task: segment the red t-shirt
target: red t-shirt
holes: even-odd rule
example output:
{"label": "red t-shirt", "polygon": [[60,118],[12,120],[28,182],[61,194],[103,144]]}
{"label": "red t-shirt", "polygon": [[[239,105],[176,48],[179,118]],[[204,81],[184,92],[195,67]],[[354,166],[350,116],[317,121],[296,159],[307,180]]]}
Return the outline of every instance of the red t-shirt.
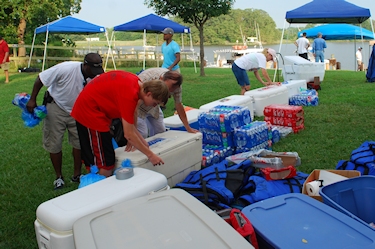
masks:
{"label": "red t-shirt", "polygon": [[125,119],[128,123],[133,124],[134,122],[134,113],[139,99],[138,94],[140,90],[139,79],[136,75],[128,72],[118,70],[114,70],[100,75],[98,76],[88,83],[77,98],[70,115],[80,123],[88,128],[102,132],[106,132],[110,130],[112,119],[119,118]]}
{"label": "red t-shirt", "polygon": [[[3,62],[4,57],[6,52],[9,52],[9,48],[8,45],[4,39],[0,44],[0,64],[4,63]],[[6,57],[6,62],[7,62],[11,61],[9,59],[9,54],[7,58]]]}

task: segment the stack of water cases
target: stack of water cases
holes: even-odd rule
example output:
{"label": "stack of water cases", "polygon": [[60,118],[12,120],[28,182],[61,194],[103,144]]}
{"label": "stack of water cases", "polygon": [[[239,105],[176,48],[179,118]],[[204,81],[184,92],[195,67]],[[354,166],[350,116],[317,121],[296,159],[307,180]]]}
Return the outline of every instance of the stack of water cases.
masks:
{"label": "stack of water cases", "polygon": [[202,162],[202,166],[208,166],[221,161],[224,157],[219,155],[224,155],[229,156],[229,153],[233,152],[234,143],[233,140],[233,133],[235,129],[251,122],[251,115],[249,110],[247,107],[237,106],[229,106],[220,105],[200,114],[198,118],[199,128],[203,136],[202,155],[203,153]]}
{"label": "stack of water cases", "polygon": [[290,127],[293,129],[294,133],[296,133],[303,129],[304,129],[304,112],[301,106],[284,105],[280,105],[274,104],[275,105],[270,105],[264,108],[264,120],[269,122],[273,125],[277,126]]}
{"label": "stack of water cases", "polygon": [[227,157],[233,155],[234,149],[233,147],[227,147],[215,145],[205,144],[203,144],[202,149],[202,167],[207,167],[220,162],[224,160]]}
{"label": "stack of water cases", "polygon": [[234,134],[234,143],[236,147],[236,153],[246,152],[246,151],[263,149],[267,149],[271,148],[272,142],[271,138],[272,134],[271,132],[271,127],[269,123],[264,121],[255,121],[235,129]]}
{"label": "stack of water cases", "polygon": [[317,106],[319,102],[318,94],[316,90],[314,89],[310,90],[301,91],[299,94],[294,95],[289,98],[289,105],[302,106]]}

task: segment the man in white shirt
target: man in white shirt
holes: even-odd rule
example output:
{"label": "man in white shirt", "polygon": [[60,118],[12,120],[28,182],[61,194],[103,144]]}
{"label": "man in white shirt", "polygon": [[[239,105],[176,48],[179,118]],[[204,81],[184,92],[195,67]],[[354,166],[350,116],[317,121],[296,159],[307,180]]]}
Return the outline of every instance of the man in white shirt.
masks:
{"label": "man in white shirt", "polygon": [[50,158],[56,174],[56,179],[54,182],[54,190],[63,188],[65,184],[62,172],[62,144],[65,131],[68,131],[68,138],[70,144],[73,148],[72,152],[74,160],[74,173],[71,179],[74,182],[79,182],[81,173],[81,165],[82,167],[80,144],[75,120],[70,114],[76,99],[83,88],[87,84],[87,79],[91,79],[104,72],[102,65],[102,59],[98,53],[90,53],[85,56],[84,62],[67,61],[60,63],[40,73],[35,81],[30,98],[27,104],[27,108],[29,112],[33,112],[33,110],[37,105],[36,99],[38,94],[43,86],[47,87],[47,91],[45,92],[43,104],[47,107],[47,115],[43,123],[43,148],[50,153]]}
{"label": "man in white shirt", "polygon": [[310,45],[309,41],[306,37],[306,32],[304,32],[301,37],[296,40],[294,44],[297,46],[297,52],[299,56],[307,60],[308,60],[308,49]]}
{"label": "man in white shirt", "polygon": [[361,50],[362,52],[362,47],[359,47],[356,53],[357,67],[358,65],[357,70],[357,71],[361,71],[363,70],[362,65],[362,55]]}

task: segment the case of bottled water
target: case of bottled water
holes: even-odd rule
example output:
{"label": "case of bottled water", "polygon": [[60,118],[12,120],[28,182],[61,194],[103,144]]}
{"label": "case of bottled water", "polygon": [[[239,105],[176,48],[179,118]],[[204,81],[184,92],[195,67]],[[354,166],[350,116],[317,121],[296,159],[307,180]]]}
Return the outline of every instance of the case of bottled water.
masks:
{"label": "case of bottled water", "polygon": [[252,148],[259,145],[265,146],[265,145],[269,146],[268,142],[269,140],[269,133],[270,125],[263,121],[255,121],[251,123],[240,127],[240,128],[235,129],[234,134],[234,143],[237,148]]}
{"label": "case of bottled water", "polygon": [[255,118],[254,117],[254,110],[253,101],[251,97],[243,95],[232,95],[227,97],[211,102],[201,106],[198,108],[201,110],[207,111],[215,107],[220,105],[231,106],[236,106],[247,107],[249,110],[251,115],[251,119]]}
{"label": "case of bottled water", "polygon": [[233,106],[225,106],[217,106],[205,112],[199,114],[198,120],[199,128],[207,129],[215,131],[226,132],[231,132],[236,128],[251,122],[251,115],[249,110],[247,107]]}

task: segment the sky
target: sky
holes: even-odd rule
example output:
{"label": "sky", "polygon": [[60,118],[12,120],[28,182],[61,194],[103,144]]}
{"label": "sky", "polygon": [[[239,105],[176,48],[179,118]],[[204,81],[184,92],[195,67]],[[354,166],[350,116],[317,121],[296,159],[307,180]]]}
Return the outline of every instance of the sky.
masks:
{"label": "sky", "polygon": [[[82,0],[81,5],[81,10],[78,14],[72,15],[75,17],[91,23],[109,28],[131,21],[149,14],[154,13],[153,9],[149,9],[144,4],[144,0]],[[297,8],[307,3],[311,2],[311,0],[260,0],[256,1],[246,0],[236,0],[232,9],[248,9],[252,8],[257,9],[261,9],[267,12],[274,20],[278,28],[283,28],[284,26],[286,12]],[[358,6],[370,9],[373,17],[375,14],[375,2],[367,0],[349,0],[347,1]],[[307,24],[299,24],[304,27]]]}

